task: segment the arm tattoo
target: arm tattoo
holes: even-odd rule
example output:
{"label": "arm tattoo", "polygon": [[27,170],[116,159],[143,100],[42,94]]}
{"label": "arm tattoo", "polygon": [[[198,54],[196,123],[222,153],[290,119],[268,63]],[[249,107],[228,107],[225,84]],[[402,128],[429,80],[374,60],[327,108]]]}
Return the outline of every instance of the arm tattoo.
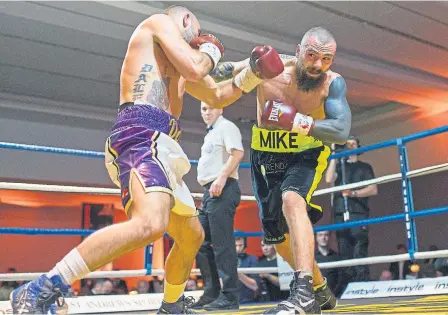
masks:
{"label": "arm tattoo", "polygon": [[315,137],[325,142],[330,142],[343,144],[348,138],[351,127],[351,111],[346,98],[346,93],[347,89],[345,81],[342,77],[338,77],[331,82],[327,99],[325,101],[324,107],[326,119],[322,120],[316,120],[311,133],[313,137]]}
{"label": "arm tattoo", "polygon": [[151,88],[148,94],[147,100],[149,103],[154,105],[163,110],[167,110],[168,109],[170,105],[169,100],[169,90],[170,78],[168,77],[162,77],[162,80],[154,80]]}
{"label": "arm tattoo", "polygon": [[234,65],[230,62],[222,62],[217,64],[219,65],[211,72],[210,71],[210,76],[216,81],[214,82],[219,82],[227,80],[233,77],[233,75]]}

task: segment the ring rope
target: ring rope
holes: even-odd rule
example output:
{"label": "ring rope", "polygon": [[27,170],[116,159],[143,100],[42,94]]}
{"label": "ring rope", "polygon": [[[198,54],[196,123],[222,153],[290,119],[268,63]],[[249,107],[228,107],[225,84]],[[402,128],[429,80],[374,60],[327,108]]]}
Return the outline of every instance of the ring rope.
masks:
{"label": "ring rope", "polygon": [[[4,228],[0,228],[0,234],[36,235],[73,235],[86,236],[95,232],[97,230],[71,229],[53,229],[31,228],[11,228],[8,227]],[[366,219],[334,224],[314,227],[313,232],[338,230],[342,229],[375,224],[394,221],[403,220],[407,217],[405,213],[398,213],[398,214]],[[448,212],[448,206],[443,207],[434,208],[413,212],[408,214],[410,218],[415,218],[425,216],[436,215]],[[263,232],[236,232],[235,236],[256,237],[263,236]]]}
{"label": "ring rope", "polygon": [[[322,269],[340,268],[361,265],[367,265],[411,260],[410,254],[399,254],[397,255],[390,255],[371,257],[343,260],[334,262],[318,263],[318,266]],[[138,270],[108,271],[99,271],[91,272],[82,279],[113,278],[120,278],[135,277],[148,276],[147,269],[140,269]],[[0,273],[0,281],[27,281],[36,279],[44,273]],[[416,252],[414,255],[416,259],[424,259],[448,257],[448,250],[437,250],[439,251]],[[265,268],[238,268],[238,272],[246,274],[277,273],[279,268],[275,267],[267,267]],[[153,276],[163,276],[165,272],[163,269],[153,269],[150,275]],[[192,269],[191,275],[200,275],[199,269]]]}
{"label": "ring rope", "polygon": [[[329,159],[336,159],[342,157],[387,147],[398,145],[399,142],[404,143],[442,133],[448,131],[448,125],[413,134],[400,138],[398,138],[362,147],[354,150],[350,150],[337,153],[330,156]],[[52,147],[4,142],[0,142],[0,148],[31,151],[37,151],[51,153],[75,155],[87,157],[102,158],[105,156],[104,152],[100,152],[84,150],[71,149]],[[240,168],[250,168],[250,163],[241,163]],[[190,160],[191,165],[197,165],[198,161],[196,160]]]}
{"label": "ring rope", "polygon": [[[395,174],[387,175],[376,178],[355,183],[349,184],[317,190],[314,192],[313,196],[323,195],[326,194],[363,187],[375,184],[381,184],[403,179],[402,178],[402,174],[400,173]],[[448,163],[442,163],[444,164],[435,165],[407,172],[406,175],[408,178],[419,177],[417,176],[427,175],[448,170]]]}
{"label": "ring rope", "polygon": [[403,220],[408,216],[411,218],[415,218],[425,216],[435,215],[444,213],[448,212],[448,206],[423,210],[416,211],[411,213],[401,213],[373,218],[366,219],[333,224],[330,225],[318,226],[314,228],[314,232],[327,231],[338,230],[342,229],[368,225],[377,224],[381,223],[394,221]]}
{"label": "ring rope", "polygon": [[[406,260],[448,257],[448,250],[439,250],[441,251],[424,252],[420,252],[389,256],[381,256],[347,260],[318,264],[322,269],[382,263],[387,263]],[[81,193],[103,194],[108,195],[120,193],[119,189],[69,186],[46,185],[0,182],[0,189],[38,190],[43,191]],[[443,132],[448,131],[448,126],[442,127],[412,135],[402,138],[388,141],[349,151],[334,154],[328,159],[333,159],[384,147],[397,145],[399,140],[402,143],[411,141]],[[0,147],[12,149],[17,149],[86,156],[87,157],[104,157],[104,153],[100,152],[24,145],[0,142]],[[339,229],[345,224],[371,224],[394,220],[398,220],[403,219],[407,216],[415,218],[420,216],[436,214],[448,211],[448,207],[443,207],[427,210],[423,210],[413,213],[404,213],[383,217],[332,225],[332,229]],[[403,174],[399,173],[380,177],[373,180],[319,190],[313,195],[319,195],[376,184],[389,182],[402,179]],[[148,275],[148,270],[143,269],[141,270],[102,272],[92,272],[84,278],[125,277],[145,276]],[[409,178],[439,172],[448,169],[448,163],[446,163],[407,172],[405,175]],[[0,274],[0,281],[16,279],[17,280],[31,280],[41,275],[43,273],[22,273],[18,274]],[[278,272],[278,268],[239,268],[238,271],[245,273],[273,273]],[[150,275],[163,275],[165,270],[152,270]],[[250,196],[243,196],[242,200],[253,201],[256,199]],[[241,163],[241,168],[251,167],[249,163]],[[201,194],[191,194],[196,198],[202,198]],[[200,274],[198,269],[192,270],[192,274]],[[32,278],[24,278],[18,279],[19,276],[30,277],[31,274]],[[70,187],[71,191],[61,190],[67,187]],[[197,164],[197,161],[189,161],[193,164]],[[44,190],[36,189],[36,187],[45,188]],[[80,191],[80,189],[87,189],[90,191]],[[82,232],[90,232],[87,229]],[[321,226],[320,229],[326,228]],[[43,231],[40,229],[32,229],[37,230]]]}
{"label": "ring rope", "polygon": [[[80,193],[102,195],[120,195],[120,189],[112,188],[85,187],[77,186],[55,185],[22,183],[4,182],[0,182],[0,189],[9,190],[20,190],[35,191],[50,192],[73,193]],[[351,189],[368,186],[375,184],[380,184],[400,180],[401,180],[402,176],[401,172],[396,174],[387,175],[372,179],[355,183],[317,190],[314,192],[313,196],[317,196],[341,191]],[[411,178],[435,173],[448,170],[448,163],[436,165],[407,172],[407,177]],[[242,196],[241,201],[255,201],[255,197],[251,196]],[[202,198],[202,193],[192,193],[193,198],[198,199]]]}
{"label": "ring rope", "polygon": [[21,150],[30,151],[34,151],[50,153],[54,153],[72,155],[87,157],[100,158],[104,158],[105,154],[102,152],[91,151],[85,150],[72,149],[52,147],[35,145],[21,144],[16,143],[0,142],[0,148],[9,149]]}

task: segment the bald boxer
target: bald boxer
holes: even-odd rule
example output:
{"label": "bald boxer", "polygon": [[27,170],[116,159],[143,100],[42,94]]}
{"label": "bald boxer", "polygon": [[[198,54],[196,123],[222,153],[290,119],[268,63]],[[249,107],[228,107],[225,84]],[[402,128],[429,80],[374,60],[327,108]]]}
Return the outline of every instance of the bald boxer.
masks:
{"label": "bald boxer", "polygon": [[[182,178],[190,170],[190,163],[178,142],[181,132],[179,120],[182,110],[183,95],[185,91],[202,101],[224,106],[229,104],[242,95],[242,89],[229,80],[218,84],[208,75],[216,66],[223,55],[224,47],[214,35],[201,35],[200,25],[193,13],[181,6],[174,6],[167,9],[165,13],[152,15],[138,26],[130,39],[126,56],[123,63],[120,80],[120,105],[117,118],[106,144],[106,167],[113,182],[120,188],[123,205],[130,219],[126,222],[104,228],[90,236],[61,260],[49,273],[15,290],[10,297],[14,313],[43,314],[55,312],[55,302],[66,293],[72,283],[105,264],[129,252],[147,245],[162,237],[167,232],[174,239],[175,243],[166,261],[165,272],[164,298],[158,314],[181,314],[192,313],[188,308],[192,303],[182,296],[195,258],[204,238],[204,233],[198,218],[192,197]],[[252,58],[257,59],[257,78],[262,81],[276,76],[283,71],[283,65],[279,56],[273,48],[260,47]],[[248,73],[242,80],[253,80]]]}
{"label": "bald boxer", "polygon": [[329,289],[314,259],[314,237],[312,225],[322,217],[322,208],[312,203],[311,198],[322,177],[323,172],[326,168],[330,150],[324,143],[330,142],[343,144],[347,140],[351,127],[351,113],[346,97],[346,83],[342,76],[330,70],[336,51],[336,42],[329,30],[319,27],[308,30],[297,47],[295,56],[282,56],[285,69],[279,76],[262,82],[252,75],[247,83],[247,73],[254,72],[255,61],[250,59],[237,63],[223,63],[219,65],[220,75],[216,75],[217,81],[233,78],[235,84],[245,83],[244,93],[248,93],[257,87],[257,126],[253,126],[251,150],[252,178],[254,194],[259,205],[265,244],[275,244],[277,251],[295,270],[289,299],[282,302],[276,307],[267,311],[266,314],[320,314],[322,309],[333,309],[336,305],[336,299]]}

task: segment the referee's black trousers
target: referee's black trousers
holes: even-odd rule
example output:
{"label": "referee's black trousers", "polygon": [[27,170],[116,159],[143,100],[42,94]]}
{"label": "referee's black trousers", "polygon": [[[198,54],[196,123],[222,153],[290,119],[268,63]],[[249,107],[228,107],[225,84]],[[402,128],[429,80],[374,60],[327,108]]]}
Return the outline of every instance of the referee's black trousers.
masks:
{"label": "referee's black trousers", "polygon": [[197,256],[197,263],[202,275],[204,283],[204,295],[211,297],[217,297],[221,290],[219,279],[221,276],[223,284],[222,291],[229,300],[238,300],[238,292],[237,283],[238,279],[237,270],[237,259],[234,232],[234,220],[236,209],[240,202],[241,192],[238,181],[230,177],[227,181],[220,197],[210,198],[209,189],[212,183],[206,184],[202,204],[202,208],[199,213],[199,219],[205,231],[205,240],[201,247]]}

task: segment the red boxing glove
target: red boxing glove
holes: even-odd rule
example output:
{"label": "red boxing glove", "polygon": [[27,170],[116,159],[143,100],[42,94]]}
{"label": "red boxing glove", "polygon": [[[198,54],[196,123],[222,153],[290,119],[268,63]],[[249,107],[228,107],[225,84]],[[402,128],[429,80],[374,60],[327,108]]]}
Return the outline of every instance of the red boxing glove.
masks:
{"label": "red boxing glove", "polygon": [[269,101],[265,104],[261,118],[261,128],[269,129],[274,130],[285,130],[295,132],[302,135],[307,136],[309,135],[314,125],[314,120],[312,117],[297,113],[297,109],[293,106],[274,101]]}
{"label": "red boxing glove", "polygon": [[257,77],[264,79],[270,79],[275,77],[282,73],[284,69],[283,63],[280,57],[274,48],[270,46],[257,46],[252,51],[249,63],[252,71]]}
{"label": "red boxing glove", "polygon": [[220,60],[224,55],[224,47],[222,43],[213,35],[209,34],[203,34],[195,38],[190,41],[190,45],[193,49],[197,49],[202,52],[208,55],[211,59],[213,63],[213,67],[212,70],[215,68]]}
{"label": "red boxing glove", "polygon": [[234,84],[247,94],[249,92],[257,86],[265,79],[271,79],[282,73],[284,69],[283,63],[280,57],[274,48],[270,46],[256,46],[251,53],[249,64],[250,66],[241,71],[234,79]]}

